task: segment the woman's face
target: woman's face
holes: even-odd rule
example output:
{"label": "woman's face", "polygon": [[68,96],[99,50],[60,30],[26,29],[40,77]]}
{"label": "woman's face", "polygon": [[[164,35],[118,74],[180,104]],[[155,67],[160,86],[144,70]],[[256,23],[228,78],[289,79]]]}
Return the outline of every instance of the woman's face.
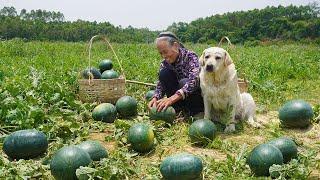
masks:
{"label": "woman's face", "polygon": [[164,40],[159,40],[156,45],[159,52],[162,57],[163,58],[169,63],[171,64],[175,62],[179,54],[179,51],[177,43],[175,43],[172,45],[170,45],[168,41]]}

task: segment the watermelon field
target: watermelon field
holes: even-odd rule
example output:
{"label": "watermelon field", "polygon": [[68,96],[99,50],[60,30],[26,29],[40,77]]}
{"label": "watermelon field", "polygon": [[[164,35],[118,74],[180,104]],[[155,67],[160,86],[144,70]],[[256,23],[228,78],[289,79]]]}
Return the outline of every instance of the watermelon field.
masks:
{"label": "watermelon field", "polygon": [[[76,174],[79,179],[162,179],[160,164],[166,157],[182,152],[190,153],[200,158],[203,164],[202,173],[200,179],[271,179],[271,177],[257,177],[251,171],[247,161],[247,157],[254,147],[279,137],[286,136],[292,138],[298,146],[298,157],[283,165],[273,165],[270,169],[278,179],[320,179],[320,66],[320,44],[291,42],[268,42],[257,45],[236,45],[228,50],[235,64],[240,77],[245,77],[249,82],[249,91],[253,96],[258,106],[256,119],[264,126],[259,129],[254,129],[244,123],[238,124],[236,132],[232,134],[226,134],[219,130],[214,140],[203,146],[194,145],[188,135],[188,130],[193,119],[182,120],[177,118],[173,124],[150,120],[145,95],[151,87],[135,84],[126,84],[126,94],[135,98],[138,103],[138,115],[132,118],[118,118],[112,123],[106,123],[92,120],[92,111],[99,103],[82,103],[78,97],[79,86],[78,80],[82,71],[89,66],[87,47],[87,42],[42,42],[38,41],[28,42],[21,39],[0,41],[0,179],[54,179],[50,169],[50,164],[53,156],[60,148],[70,145],[77,145],[87,140],[96,140],[107,149],[108,156],[100,160],[91,162],[88,166],[78,168]],[[152,83],[156,83],[159,65],[161,58],[154,44],[112,44],[114,49],[122,64],[124,72],[121,72],[112,51],[101,42],[95,42],[92,49],[92,66],[97,67],[102,59],[113,59],[114,70],[131,80]],[[40,156],[27,160],[12,160],[3,152],[4,139],[13,131],[33,128],[44,133],[48,141],[48,150]],[[314,113],[311,126],[303,129],[293,129],[281,128],[277,110],[286,102],[293,99],[302,99],[311,105]],[[143,122],[147,124],[153,129],[155,140],[155,147],[147,153],[139,153],[133,150],[128,140],[128,131],[134,124]],[[199,56],[209,44],[185,44],[188,48],[194,50]]]}

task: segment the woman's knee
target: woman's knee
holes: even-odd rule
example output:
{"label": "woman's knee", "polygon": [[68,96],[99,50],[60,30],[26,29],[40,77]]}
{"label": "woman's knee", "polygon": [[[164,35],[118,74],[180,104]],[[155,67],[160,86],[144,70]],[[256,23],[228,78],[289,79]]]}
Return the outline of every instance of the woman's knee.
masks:
{"label": "woman's knee", "polygon": [[174,73],[175,72],[167,68],[163,68],[159,73],[159,78],[160,82],[176,80],[176,74]]}

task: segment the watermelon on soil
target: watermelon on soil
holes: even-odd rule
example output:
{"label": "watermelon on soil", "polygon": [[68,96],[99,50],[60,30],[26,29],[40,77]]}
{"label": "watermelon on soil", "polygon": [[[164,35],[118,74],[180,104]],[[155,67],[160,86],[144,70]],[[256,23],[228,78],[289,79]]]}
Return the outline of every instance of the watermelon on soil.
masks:
{"label": "watermelon on soil", "polygon": [[112,70],[107,70],[103,72],[101,76],[102,79],[114,79],[119,77],[119,75],[116,71]]}
{"label": "watermelon on soil", "polygon": [[159,112],[157,111],[156,107],[152,107],[149,113],[149,116],[151,120],[162,120],[168,123],[173,123],[174,119],[175,119],[176,115],[175,109],[173,107],[169,106],[168,108]]}
{"label": "watermelon on soil", "polygon": [[152,90],[148,91],[145,95],[145,99],[148,101],[152,100],[153,97],[155,93],[155,90]]}
{"label": "watermelon on soil", "polygon": [[55,179],[60,180],[75,180],[77,179],[76,174],[76,169],[80,167],[81,166],[86,166],[90,164],[92,160],[91,159],[89,154],[85,151],[76,146],[72,145],[71,146],[67,146],[63,147],[54,154],[50,164],[51,173],[54,177]]}
{"label": "watermelon on soil", "polygon": [[113,123],[115,120],[117,115],[117,111],[115,106],[113,104],[109,103],[103,103],[101,104],[100,104],[93,109],[92,115],[93,119],[97,121],[101,121],[109,123]]}
{"label": "watermelon on soil", "polygon": [[101,79],[101,74],[98,69],[91,67],[89,71],[89,68],[85,69],[82,73],[82,77],[85,79],[89,79],[90,76],[92,79]]}
{"label": "watermelon on soil", "polygon": [[188,153],[180,153],[168,157],[163,160],[160,166],[160,171],[164,179],[185,180],[197,179],[200,178],[203,169],[202,160],[196,156],[193,155]]}
{"label": "watermelon on soil", "polygon": [[214,139],[217,129],[215,125],[212,121],[204,119],[199,119],[192,123],[190,127],[189,128],[188,134],[192,142],[196,144],[206,144]]}
{"label": "watermelon on soil", "polygon": [[260,176],[268,176],[269,174],[269,169],[273,164],[277,164],[279,165],[283,164],[283,156],[280,150],[274,146],[269,144],[262,144],[257,146],[252,150],[247,159],[247,163],[249,164],[251,170],[255,175]]}
{"label": "watermelon on soil", "polygon": [[153,148],[154,144],[154,134],[152,128],[148,125],[143,123],[139,123],[130,127],[128,134],[128,141],[131,145],[134,150],[142,153],[150,151]]}
{"label": "watermelon on soil", "polygon": [[26,129],[28,130],[23,130],[15,131],[5,138],[3,145],[3,150],[10,158],[15,159],[28,159],[36,157],[46,152],[46,151],[48,147],[48,143],[46,135],[42,132],[38,131],[34,129]]}
{"label": "watermelon on soil", "polygon": [[116,103],[116,107],[117,111],[120,115],[120,116],[125,118],[130,117],[137,115],[137,100],[130,96],[124,96],[120,98],[119,98]]}
{"label": "watermelon on soil", "polygon": [[297,154],[298,152],[296,143],[290,138],[286,137],[282,137],[275,139],[267,143],[270,144],[278,148],[281,152],[283,156],[284,162],[285,163],[289,162],[291,159],[297,157]]}
{"label": "watermelon on soil", "polygon": [[299,128],[303,128],[308,126],[311,124],[311,120],[313,116],[314,115],[313,110],[310,104],[303,100],[291,100],[286,103],[280,108],[279,113],[279,117],[281,124],[285,127]]}
{"label": "watermelon on soil", "polygon": [[81,149],[85,151],[89,154],[91,159],[94,161],[98,161],[102,158],[106,158],[108,155],[107,151],[106,151],[105,147],[104,147],[99,143],[101,142],[90,140],[88,140],[83,142],[78,145],[77,146]]}
{"label": "watermelon on soil", "polygon": [[104,59],[106,60],[102,60],[99,64],[99,68],[101,73],[102,73],[107,70],[111,70],[113,67],[112,61],[109,59]]}

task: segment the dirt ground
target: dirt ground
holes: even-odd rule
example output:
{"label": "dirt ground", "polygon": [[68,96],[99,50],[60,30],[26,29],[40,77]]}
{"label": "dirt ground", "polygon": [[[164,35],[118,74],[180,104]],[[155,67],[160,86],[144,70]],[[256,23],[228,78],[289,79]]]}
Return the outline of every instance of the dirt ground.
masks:
{"label": "dirt ground", "polygon": [[[233,142],[240,145],[244,144],[250,149],[259,144],[263,143],[267,141],[269,137],[265,137],[266,131],[274,131],[274,133],[278,133],[279,129],[272,127],[278,127],[280,122],[278,118],[278,111],[271,111],[266,113],[261,114],[257,114],[256,119],[264,126],[259,129],[255,129],[245,126],[243,132],[236,134],[230,135],[224,134],[220,134],[221,139]],[[294,138],[299,146],[303,146],[308,147],[315,148],[319,149],[320,143],[320,125],[318,124],[305,129],[281,129],[283,134],[290,137]],[[220,150],[214,149],[210,149],[198,147],[193,146],[187,143],[182,144],[178,144],[171,146],[164,146],[160,148],[165,150],[165,154],[169,154],[181,151],[188,152],[197,155],[204,155],[209,156],[213,158],[217,161],[222,161],[226,160],[226,154]],[[88,139],[96,140],[100,141],[103,146],[107,148],[110,153],[115,150],[117,145],[115,141],[106,142],[105,139],[106,136],[111,136],[112,132],[104,130],[104,132],[96,133],[91,133]],[[142,157],[152,159],[153,162],[157,162],[161,161],[161,157],[157,155],[157,152],[153,152],[152,154]],[[320,179],[320,171],[315,169],[312,172],[309,179]],[[320,160],[320,154],[319,151],[315,159]],[[179,136],[178,133],[177,131],[177,136]]]}

